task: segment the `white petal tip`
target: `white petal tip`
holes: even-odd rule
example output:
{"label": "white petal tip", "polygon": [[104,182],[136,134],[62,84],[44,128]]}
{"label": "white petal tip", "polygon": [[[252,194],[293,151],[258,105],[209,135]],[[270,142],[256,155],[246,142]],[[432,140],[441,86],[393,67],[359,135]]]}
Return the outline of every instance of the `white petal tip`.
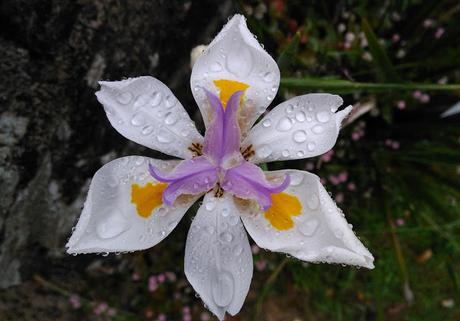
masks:
{"label": "white petal tip", "polygon": [[354,106],[350,105],[344,109],[340,111],[335,114],[336,116],[336,120],[338,128],[340,128],[343,120],[350,114],[353,109],[353,107]]}

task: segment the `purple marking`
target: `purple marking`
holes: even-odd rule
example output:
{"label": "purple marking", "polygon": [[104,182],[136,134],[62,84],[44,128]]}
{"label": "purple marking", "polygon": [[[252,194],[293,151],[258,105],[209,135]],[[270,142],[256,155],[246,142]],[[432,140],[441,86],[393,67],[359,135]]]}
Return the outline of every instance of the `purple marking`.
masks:
{"label": "purple marking", "polygon": [[244,199],[255,199],[265,211],[271,206],[271,194],[280,192],[288,187],[290,180],[287,174],[281,184],[274,185],[267,181],[263,172],[259,167],[244,160],[240,151],[240,131],[237,119],[237,113],[242,91],[235,92],[229,99],[224,110],[219,98],[210,92],[206,91],[211,107],[211,115],[212,119],[207,129],[204,140],[203,155],[189,160],[183,160],[171,173],[163,173],[157,170],[153,165],[149,164],[149,172],[157,181],[169,183],[163,194],[163,202],[171,206],[180,194],[198,194],[211,190],[218,182],[225,191]]}

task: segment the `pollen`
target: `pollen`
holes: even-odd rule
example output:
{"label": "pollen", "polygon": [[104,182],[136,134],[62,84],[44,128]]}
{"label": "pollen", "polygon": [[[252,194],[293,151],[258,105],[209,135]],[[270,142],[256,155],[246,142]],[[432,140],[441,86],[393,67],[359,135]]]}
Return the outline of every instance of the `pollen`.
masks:
{"label": "pollen", "polygon": [[298,198],[283,192],[271,194],[272,205],[264,214],[265,218],[269,221],[272,226],[278,230],[288,230],[294,227],[294,222],[292,218],[294,216],[300,216],[302,207]]}
{"label": "pollen", "polygon": [[[243,91],[250,87],[246,84],[241,82],[231,80],[221,79],[219,80],[214,80],[214,84],[220,91],[220,98],[222,105],[225,110],[228,99],[232,96],[231,95],[237,91]],[[241,102],[243,98],[243,94],[240,99],[240,103]]]}
{"label": "pollen", "polygon": [[137,184],[133,184],[131,187],[131,203],[135,204],[138,215],[144,218],[148,218],[152,213],[154,209],[162,205],[162,198],[163,192],[166,188],[167,184],[163,183],[153,184],[149,182],[142,187]]}

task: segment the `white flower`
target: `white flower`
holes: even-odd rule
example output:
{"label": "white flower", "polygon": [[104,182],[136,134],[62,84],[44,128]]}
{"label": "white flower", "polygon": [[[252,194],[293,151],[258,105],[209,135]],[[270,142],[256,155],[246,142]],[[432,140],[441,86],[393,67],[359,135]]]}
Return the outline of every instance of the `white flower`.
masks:
{"label": "white flower", "polygon": [[347,264],[373,268],[373,257],[354,234],[344,217],[315,175],[301,170],[283,170],[265,173],[252,163],[257,163],[313,157],[327,152],[335,144],[342,120],[351,110],[350,106],[336,113],[343,100],[338,96],[327,94],[311,94],[295,97],[277,106],[256,125],[252,126],[274,98],[279,86],[280,72],[274,60],[267,54],[247,28],[244,16],[235,15],[194,63],[191,79],[192,92],[203,116],[207,129],[204,140],[180,103],[161,81],[148,76],[113,82],[100,82],[101,88],[95,95],[102,104],[113,127],[126,138],[148,147],[185,160],[159,160],[141,156],[128,156],[111,161],[98,170],[92,181],[81,217],[67,245],[68,253],[120,252],[147,249],[161,241],[173,230],[190,206],[204,194],[204,201],[191,225],[185,249],[185,275],[208,307],[222,321],[226,312],[235,315],[241,308],[249,289],[253,270],[252,254],[244,227],[260,247],[289,254],[303,261]]}

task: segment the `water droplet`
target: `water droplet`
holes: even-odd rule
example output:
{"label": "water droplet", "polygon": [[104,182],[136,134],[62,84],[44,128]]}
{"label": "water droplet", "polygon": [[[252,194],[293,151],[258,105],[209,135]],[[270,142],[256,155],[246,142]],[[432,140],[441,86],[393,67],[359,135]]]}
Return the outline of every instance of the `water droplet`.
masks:
{"label": "water droplet", "polygon": [[117,94],[116,98],[119,103],[125,105],[130,103],[133,97],[132,93],[128,92],[122,92]]}
{"label": "water droplet", "polygon": [[338,228],[334,230],[334,234],[338,239],[342,239],[343,237],[343,232],[339,229]]}
{"label": "water droplet", "polygon": [[144,127],[141,132],[144,135],[148,135],[152,133],[154,129],[154,127],[149,125],[148,125]]}
{"label": "water droplet", "polygon": [[141,113],[137,113],[135,114],[134,114],[131,120],[131,124],[134,126],[141,126],[145,124],[145,118]]}
{"label": "water droplet", "polygon": [[317,125],[312,128],[312,132],[316,134],[320,134],[324,131],[324,127],[321,125]]}
{"label": "water droplet", "polygon": [[228,216],[230,212],[228,208],[223,208],[221,211],[221,215],[224,217],[227,217]]}
{"label": "water droplet", "polygon": [[171,108],[177,103],[177,99],[172,95],[168,95],[165,99],[165,103],[167,108]]}
{"label": "water droplet", "polygon": [[226,242],[231,242],[233,239],[233,235],[231,233],[227,232],[224,232],[220,233],[219,237],[221,241]]}
{"label": "water droplet", "polygon": [[304,174],[297,172],[291,172],[293,173],[289,173],[290,179],[290,185],[293,186],[298,186],[303,182],[304,178]]}
{"label": "water droplet", "polygon": [[297,121],[301,122],[305,121],[306,117],[306,116],[305,112],[301,111],[300,111],[296,113],[295,117]]}
{"label": "water droplet", "polygon": [[262,77],[264,80],[264,81],[268,82],[272,82],[275,78],[275,74],[272,72],[268,72],[264,73]]}
{"label": "water droplet", "polygon": [[294,141],[298,143],[302,143],[302,142],[306,141],[307,135],[307,133],[303,130],[299,130],[295,132],[294,131],[293,137]]}
{"label": "water droplet", "polygon": [[297,153],[297,156],[300,157],[304,157],[305,153],[303,151],[299,150]]}
{"label": "water droplet", "polygon": [[150,96],[144,94],[139,96],[138,96],[135,101],[133,106],[135,111],[142,107],[146,105],[150,98]]}
{"label": "water droplet", "polygon": [[262,158],[262,159],[267,157],[271,155],[272,151],[272,149],[267,145],[263,145],[256,149],[256,153],[258,157]]}
{"label": "water droplet", "polygon": [[136,166],[139,166],[143,164],[144,162],[144,158],[142,156],[138,156],[137,158],[136,156],[135,162]]}
{"label": "water droplet", "polygon": [[150,102],[149,103],[150,106],[152,107],[156,107],[161,103],[162,99],[162,93],[160,92],[155,92],[153,93],[152,93]]}
{"label": "water droplet", "polygon": [[262,123],[263,126],[266,127],[270,127],[271,125],[271,120],[269,119],[265,119]]}
{"label": "water droplet", "polygon": [[229,305],[232,301],[234,294],[234,279],[231,273],[227,271],[223,270],[224,271],[218,271],[214,276],[211,282],[211,291],[214,302],[217,306],[221,307],[225,307]]}
{"label": "water droplet", "polygon": [[177,115],[176,114],[172,112],[168,112],[166,115],[164,122],[168,125],[172,125],[176,123],[178,119]]}
{"label": "water droplet", "polygon": [[112,176],[110,176],[107,180],[107,185],[112,188],[113,188],[117,186],[118,186],[119,182],[119,181],[116,177]]}
{"label": "water droplet", "polygon": [[312,210],[316,210],[319,206],[320,203],[319,200],[318,196],[315,194],[310,194],[307,200],[307,206]]}
{"label": "water droplet", "polygon": [[290,155],[289,149],[288,151],[287,149],[282,151],[282,156],[285,157],[289,157]]}
{"label": "water droplet", "polygon": [[294,111],[294,105],[290,104],[286,107],[286,113],[290,114],[291,113]]}
{"label": "water droplet", "polygon": [[157,135],[156,137],[159,142],[162,143],[169,143],[173,141],[173,138],[170,133],[165,130],[161,130]]}
{"label": "water droplet", "polygon": [[319,111],[318,113],[317,111],[316,117],[319,122],[325,123],[329,121],[330,119],[330,113],[326,111]]}
{"label": "water droplet", "polygon": [[314,150],[316,146],[317,145],[313,142],[309,142],[307,145],[307,148],[310,152]]}
{"label": "water droplet", "polygon": [[233,253],[235,256],[239,256],[242,252],[243,250],[242,246],[238,245],[236,245],[233,249]]}
{"label": "water droplet", "polygon": [[240,45],[234,47],[229,53],[226,59],[226,65],[228,70],[239,78],[244,79],[243,77],[247,77],[250,73],[253,68],[253,57],[251,51],[244,45]]}
{"label": "water droplet", "polygon": [[206,202],[205,208],[209,211],[212,211],[216,206],[216,201],[214,200],[208,200],[210,201]]}
{"label": "water droplet", "polygon": [[238,224],[239,220],[239,216],[235,215],[233,215],[229,217],[228,220],[229,225],[234,226]]}
{"label": "water droplet", "polygon": [[304,235],[309,237],[314,235],[319,225],[319,224],[318,220],[314,219],[311,219],[297,226],[298,231]]}
{"label": "water droplet", "polygon": [[220,71],[222,70],[222,66],[219,62],[215,62],[211,64],[210,69],[211,71],[216,72]]}
{"label": "water droplet", "polygon": [[103,239],[108,239],[113,238],[119,235],[129,229],[130,225],[129,221],[124,218],[119,210],[113,209],[104,214],[104,220],[97,225],[96,230],[98,236]]}
{"label": "water droplet", "polygon": [[313,120],[312,117],[308,116],[306,118],[307,122],[311,122]]}
{"label": "water droplet", "polygon": [[215,228],[213,226],[209,225],[207,226],[205,227],[207,228],[205,228],[208,233],[210,234],[214,234],[215,230]]}
{"label": "water droplet", "polygon": [[278,123],[276,128],[280,131],[282,131],[282,132],[290,130],[292,127],[292,123],[290,119],[286,117],[282,117],[284,118],[280,119]]}

